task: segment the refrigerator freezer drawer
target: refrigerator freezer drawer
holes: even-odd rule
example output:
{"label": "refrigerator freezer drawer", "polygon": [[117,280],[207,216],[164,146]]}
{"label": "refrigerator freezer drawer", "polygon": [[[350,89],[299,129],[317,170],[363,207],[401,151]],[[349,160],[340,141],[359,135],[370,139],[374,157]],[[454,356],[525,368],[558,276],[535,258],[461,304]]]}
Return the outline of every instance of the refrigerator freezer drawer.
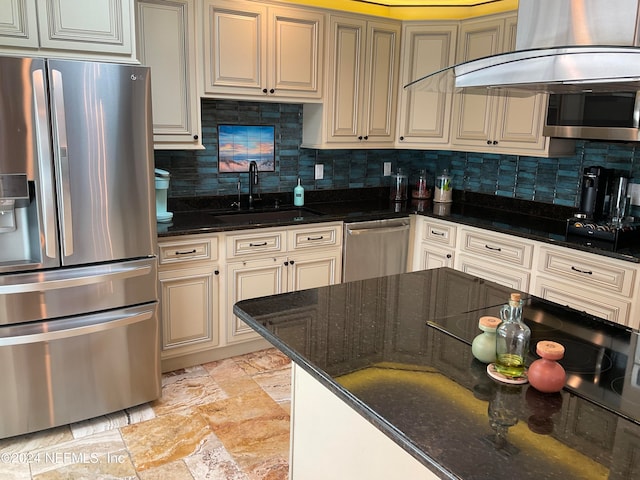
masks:
{"label": "refrigerator freezer drawer", "polygon": [[156,257],[138,260],[73,268],[0,276],[0,325],[7,325],[58,318],[156,301],[158,297],[157,286],[157,262]]}
{"label": "refrigerator freezer drawer", "polygon": [[0,383],[3,387],[0,391],[0,438],[12,436],[87,419],[150,401],[159,397],[161,388],[159,356],[159,331],[156,302],[144,305],[89,315],[9,327],[0,327]]}

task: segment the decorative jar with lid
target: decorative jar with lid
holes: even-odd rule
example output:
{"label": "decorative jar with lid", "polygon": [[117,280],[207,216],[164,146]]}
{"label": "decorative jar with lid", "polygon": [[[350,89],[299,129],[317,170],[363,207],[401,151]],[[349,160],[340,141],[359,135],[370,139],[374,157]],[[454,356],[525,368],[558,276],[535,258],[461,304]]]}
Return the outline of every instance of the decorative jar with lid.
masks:
{"label": "decorative jar with lid", "polygon": [[557,361],[563,358],[565,349],[561,344],[551,341],[539,341],[536,346],[536,352],[541,358],[532,362],[528,370],[528,378],[531,385],[536,389],[545,393],[559,392],[565,384],[566,380],[566,373],[563,367]]}
{"label": "decorative jar with lid", "polygon": [[483,331],[473,339],[472,346],[472,353],[475,358],[484,363],[491,363],[496,361],[496,329],[501,321],[499,318],[492,316],[484,316],[479,319],[478,328]]}

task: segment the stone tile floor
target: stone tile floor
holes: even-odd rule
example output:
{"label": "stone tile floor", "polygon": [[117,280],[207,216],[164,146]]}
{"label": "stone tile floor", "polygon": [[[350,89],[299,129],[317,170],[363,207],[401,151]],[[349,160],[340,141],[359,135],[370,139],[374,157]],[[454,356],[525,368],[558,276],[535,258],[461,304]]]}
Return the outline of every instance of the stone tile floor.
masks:
{"label": "stone tile floor", "polygon": [[156,401],[94,419],[30,434],[0,440],[0,477],[4,480],[94,479],[137,479],[282,480],[288,477],[290,395],[290,360],[274,348],[175,371],[163,375],[162,397]]}

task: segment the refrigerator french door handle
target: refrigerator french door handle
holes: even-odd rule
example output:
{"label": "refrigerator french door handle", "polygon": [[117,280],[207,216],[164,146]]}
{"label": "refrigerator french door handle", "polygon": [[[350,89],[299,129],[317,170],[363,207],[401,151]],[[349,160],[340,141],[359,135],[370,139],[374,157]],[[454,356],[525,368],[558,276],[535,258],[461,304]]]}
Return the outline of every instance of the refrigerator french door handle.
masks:
{"label": "refrigerator french door handle", "polygon": [[5,285],[0,285],[0,295],[16,294],[34,292],[41,292],[88,285],[147,275],[151,274],[151,265],[129,267],[114,271],[96,271],[96,267],[92,268],[88,274],[70,278],[53,279],[42,281],[38,274],[33,274],[33,282],[29,281],[20,283]]}
{"label": "refrigerator french door handle", "polygon": [[51,73],[52,83],[52,106],[53,128],[56,139],[55,143],[57,150],[57,168],[58,182],[61,189],[60,196],[61,212],[60,210],[62,230],[61,235],[64,256],[69,256],[73,254],[73,233],[70,185],[68,150],[62,74],[59,70],[52,69]]}
{"label": "refrigerator french door handle", "polygon": [[38,164],[40,175],[38,188],[40,197],[39,206],[42,212],[45,255],[50,258],[57,258],[55,218],[55,206],[52,181],[53,177],[48,129],[47,106],[44,76],[44,69],[36,69],[32,73],[35,125],[37,139],[36,143]]}
{"label": "refrigerator french door handle", "polygon": [[[0,337],[0,347],[34,343],[39,342],[47,342],[55,340],[64,339],[125,326],[149,319],[153,316],[153,310],[147,310],[132,314],[112,316],[115,318],[110,318],[103,316],[99,316],[99,322],[91,322],[90,316],[85,325],[76,326],[77,319],[73,318],[64,320],[55,320],[56,329],[48,331],[33,331],[28,324],[19,328],[24,328],[24,332],[17,331],[13,332],[11,336],[4,337]],[[34,333],[29,333],[30,329]]]}

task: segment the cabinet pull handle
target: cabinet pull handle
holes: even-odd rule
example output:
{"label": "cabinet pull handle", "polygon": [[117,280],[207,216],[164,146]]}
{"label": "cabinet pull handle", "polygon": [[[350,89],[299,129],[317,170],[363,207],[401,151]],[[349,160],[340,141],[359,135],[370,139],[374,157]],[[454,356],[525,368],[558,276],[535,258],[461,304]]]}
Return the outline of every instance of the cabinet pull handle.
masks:
{"label": "cabinet pull handle", "polygon": [[443,236],[444,238],[445,234],[444,232],[439,232],[432,229],[431,232],[432,235]]}
{"label": "cabinet pull handle", "polygon": [[485,244],[485,248],[489,249],[489,250],[501,252],[501,248],[499,247],[492,247],[488,245]]}
{"label": "cabinet pull handle", "polygon": [[577,268],[573,266],[571,266],[571,270],[575,271],[579,273],[583,273],[585,274],[592,275],[593,273],[592,271],[586,270],[582,270]]}
{"label": "cabinet pull handle", "polygon": [[307,241],[315,241],[322,240],[324,238],[322,235],[318,237],[307,237]]}
{"label": "cabinet pull handle", "polygon": [[265,242],[259,243],[249,243],[249,246],[252,247],[257,247],[266,246],[267,244],[266,240]]}
{"label": "cabinet pull handle", "polygon": [[198,251],[195,249],[193,249],[189,251],[175,251],[175,255],[187,255],[194,254]]}

